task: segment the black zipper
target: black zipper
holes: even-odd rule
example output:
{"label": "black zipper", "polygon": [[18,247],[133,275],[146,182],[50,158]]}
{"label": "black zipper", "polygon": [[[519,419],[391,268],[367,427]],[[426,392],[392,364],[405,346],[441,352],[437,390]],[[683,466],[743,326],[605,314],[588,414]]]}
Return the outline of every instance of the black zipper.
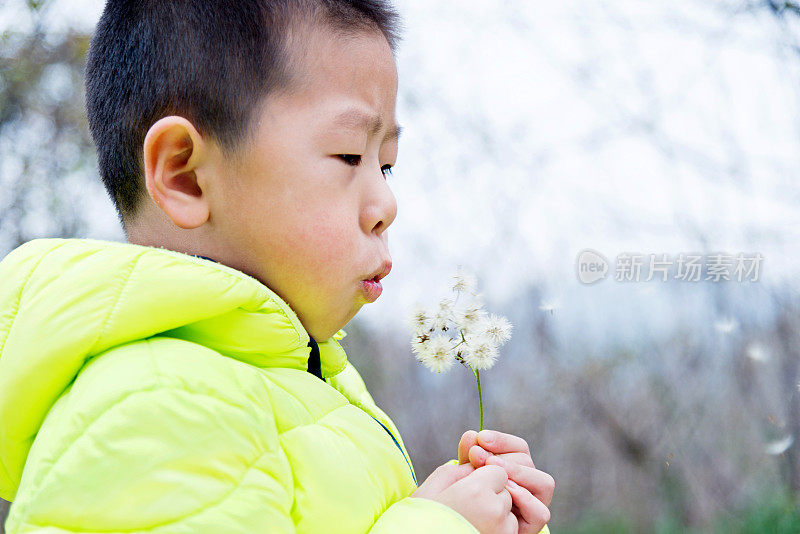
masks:
{"label": "black zipper", "polygon": [[311,352],[308,361],[308,372],[316,376],[322,380],[327,383],[321,374],[321,365],[319,348],[317,342],[312,338],[314,337],[309,336],[309,341],[308,346],[311,347]]}

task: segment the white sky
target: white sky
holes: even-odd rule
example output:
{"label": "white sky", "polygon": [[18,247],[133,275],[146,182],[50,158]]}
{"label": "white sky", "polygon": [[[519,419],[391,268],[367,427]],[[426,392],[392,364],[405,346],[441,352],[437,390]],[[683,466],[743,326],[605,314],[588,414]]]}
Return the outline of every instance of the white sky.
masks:
{"label": "white sky", "polygon": [[[430,4],[406,1],[399,4],[409,23],[408,45],[400,62],[401,84],[417,92],[419,120],[401,146],[401,168],[396,174],[406,211],[401,230],[416,238],[404,240],[408,251],[425,250],[416,243],[430,228],[455,230],[460,237],[428,250],[436,270],[458,260],[474,262],[496,294],[512,295],[520,278],[544,278],[555,295],[580,291],[574,272],[575,254],[586,246],[612,256],[627,251],[676,253],[702,250],[701,237],[710,250],[759,251],[765,255],[764,279],[774,282],[785,277],[795,281],[799,257],[795,252],[800,230],[797,178],[800,168],[797,58],[782,59],[776,52],[779,32],[770,16],[733,15],[715,3],[667,2],[599,2],[506,2],[501,5],[518,10],[515,15],[498,8],[499,2],[476,3],[484,8],[473,13],[448,2],[432,14]],[[487,155],[469,128],[471,122],[489,130],[496,152]],[[413,113],[401,104],[400,119]]]}
{"label": "white sky", "polygon": [[[407,27],[398,60],[400,79],[398,118],[405,130],[391,183],[399,204],[398,217],[389,232],[394,269],[384,285],[384,294],[364,316],[378,321],[407,311],[414,301],[434,302],[459,262],[478,272],[482,289],[492,301],[512,297],[525,281],[541,280],[566,311],[590,297],[607,308],[630,291],[607,279],[603,289],[581,287],[574,274],[575,255],[584,248],[594,248],[610,258],[627,251],[675,254],[703,250],[763,253],[765,284],[788,280],[797,288],[800,190],[796,182],[800,171],[800,58],[781,46],[782,33],[772,16],[737,12],[726,2],[616,0],[612,3],[588,0],[555,2],[493,1],[425,2],[402,0],[396,2]],[[60,0],[54,4],[48,20],[56,27],[79,26],[91,31],[104,3]],[[107,232],[116,223],[110,203],[102,196],[96,199],[99,223],[92,238],[121,238]],[[0,28],[25,29],[18,0],[0,5]]]}

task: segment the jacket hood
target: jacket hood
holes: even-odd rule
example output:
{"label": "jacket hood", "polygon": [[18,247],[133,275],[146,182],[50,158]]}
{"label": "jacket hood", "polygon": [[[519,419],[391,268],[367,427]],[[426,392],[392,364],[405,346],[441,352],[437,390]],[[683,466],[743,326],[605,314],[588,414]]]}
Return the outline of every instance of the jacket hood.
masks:
{"label": "jacket hood", "polygon": [[[261,367],[286,367],[307,370],[310,351],[308,334],[289,305],[260,281],[240,271],[207,259],[165,249],[94,239],[51,239],[33,239],[14,250],[0,262],[0,495],[13,495],[19,483],[28,452],[49,410],[77,376],[88,359],[116,346],[157,335],[184,339],[204,345],[227,356]],[[326,341],[318,342],[322,377],[338,375],[347,365],[346,355],[338,341],[347,334],[342,329]]]}

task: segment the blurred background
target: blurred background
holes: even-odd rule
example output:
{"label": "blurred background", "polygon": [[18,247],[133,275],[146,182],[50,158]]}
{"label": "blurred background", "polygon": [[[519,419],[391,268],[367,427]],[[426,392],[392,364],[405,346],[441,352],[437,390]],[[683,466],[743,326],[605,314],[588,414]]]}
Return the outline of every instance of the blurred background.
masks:
{"label": "blurred background", "polygon": [[[433,307],[448,295],[457,264],[476,273],[488,310],[508,317],[515,329],[495,366],[481,374],[486,426],[526,438],[536,465],[557,480],[550,525],[555,534],[610,532],[800,532],[800,277],[800,184],[800,3],[771,0],[526,2],[522,0],[400,1],[396,2],[407,26],[399,54],[398,120],[404,128],[397,165],[389,180],[398,202],[398,215],[389,234],[394,267],[379,301],[364,308],[347,327],[343,343],[376,400],[398,425],[420,480],[456,454],[460,434],[479,425],[475,378],[461,366],[435,376],[412,357],[407,319],[415,303]],[[100,181],[84,115],[82,73],[89,37],[104,5],[98,0],[0,1],[0,256],[38,236],[125,240]],[[709,280],[645,279],[649,253],[674,258],[681,254],[762,254],[757,280]],[[577,279],[576,256],[588,247],[609,259],[609,276],[589,286]],[[623,253],[645,255],[641,281],[617,281],[614,261]]]}

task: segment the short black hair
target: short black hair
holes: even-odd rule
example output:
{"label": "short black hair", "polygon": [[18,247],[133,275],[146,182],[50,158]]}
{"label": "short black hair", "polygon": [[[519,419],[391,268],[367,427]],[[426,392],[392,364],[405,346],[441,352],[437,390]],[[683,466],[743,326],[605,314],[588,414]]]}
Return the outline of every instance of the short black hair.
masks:
{"label": "short black hair", "polygon": [[90,131],[96,147],[100,175],[127,235],[126,223],[133,220],[143,199],[147,197],[143,174],[142,146],[149,127],[163,116],[180,115],[192,122],[199,132],[216,140],[225,151],[233,152],[251,130],[254,111],[260,101],[270,93],[292,90],[296,81],[295,63],[300,41],[290,36],[299,23],[322,24],[344,36],[380,29],[395,56],[402,29],[400,17],[389,0],[108,0],[89,46],[85,74],[87,115]]}

